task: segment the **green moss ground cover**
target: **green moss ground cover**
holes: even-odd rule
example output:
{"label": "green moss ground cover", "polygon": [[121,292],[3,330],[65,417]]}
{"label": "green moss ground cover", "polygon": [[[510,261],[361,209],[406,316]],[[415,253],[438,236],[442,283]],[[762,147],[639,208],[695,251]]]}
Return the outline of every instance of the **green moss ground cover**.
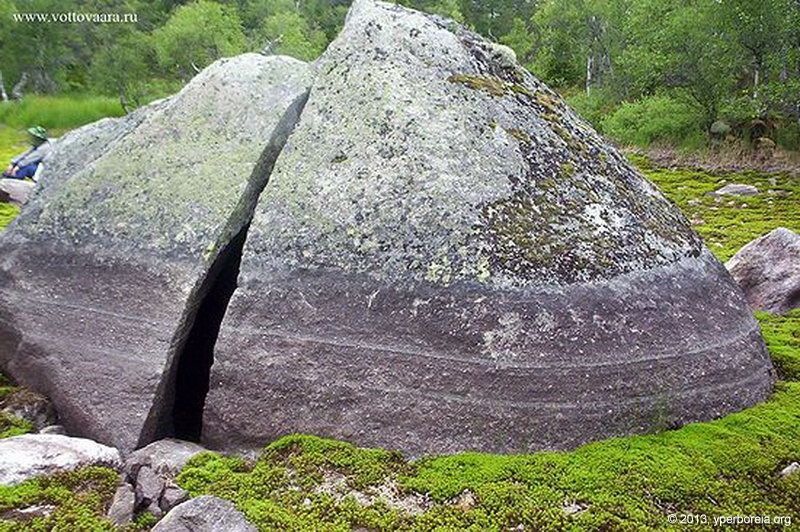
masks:
{"label": "green moss ground cover", "polygon": [[37,531],[97,531],[114,530],[113,525],[101,517],[104,513],[117,487],[119,475],[110,468],[89,467],[78,471],[63,473],[47,478],[37,478],[12,487],[0,486],[0,516],[12,517],[8,513],[15,509],[36,506],[52,506],[52,512],[49,516],[30,519],[0,519],[0,531],[7,532],[24,530]]}
{"label": "green moss ground cover", "polygon": [[[634,158],[636,163],[651,181],[655,183],[671,200],[677,203],[687,217],[693,221],[694,229],[701,235],[708,246],[720,260],[726,261],[744,245],[778,227],[782,226],[800,232],[800,179],[783,174],[768,174],[753,172],[744,172],[712,174],[692,170],[652,169],[644,158]],[[716,197],[710,194],[728,183],[738,183],[756,186],[760,193],[754,196],[742,197],[730,196]]]}
{"label": "green moss ground cover", "polygon": [[[781,380],[769,402],[712,422],[695,424],[658,434],[611,439],[587,445],[573,451],[504,456],[470,453],[407,462],[398,453],[375,449],[360,449],[346,443],[309,436],[289,436],[267,445],[259,459],[251,462],[210,452],[193,459],[178,480],[194,496],[208,493],[231,499],[261,530],[348,530],[358,527],[374,530],[513,530],[522,525],[525,530],[639,530],[671,528],[666,516],[673,513],[705,514],[710,521],[715,516],[736,514],[789,516],[800,524],[800,474],[782,478],[777,473],[789,463],[800,460],[800,310],[783,317],[759,313],[758,318]],[[743,173],[724,176],[692,171],[653,169],[638,161],[650,178],[697,223],[696,228],[719,258],[726,260],[744,243],[781,225],[800,231],[800,184],[786,176]],[[0,489],[0,530],[107,530],[113,528],[103,517],[117,481],[116,472],[102,468],[88,469]],[[706,194],[722,186],[723,181],[754,184],[763,192],[757,197],[716,199]],[[37,504],[55,505],[52,515],[22,523],[5,512]],[[0,126],[0,155],[16,151],[21,138],[19,132]],[[0,420],[0,436],[14,435],[31,429],[18,419]],[[149,517],[143,516],[131,529],[146,528]],[[1,381],[0,395],[10,393],[11,383]],[[696,529],[711,529],[711,522]]]}

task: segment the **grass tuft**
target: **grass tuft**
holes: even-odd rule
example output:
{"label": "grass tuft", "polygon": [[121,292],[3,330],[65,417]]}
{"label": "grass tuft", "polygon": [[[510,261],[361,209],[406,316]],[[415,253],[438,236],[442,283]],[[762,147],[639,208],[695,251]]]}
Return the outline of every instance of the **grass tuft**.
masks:
{"label": "grass tuft", "polygon": [[112,98],[95,96],[39,96],[31,95],[18,102],[0,102],[0,124],[23,130],[34,125],[40,125],[48,129],[59,130],[71,129],[109,116],[120,116],[125,113],[118,100]]}

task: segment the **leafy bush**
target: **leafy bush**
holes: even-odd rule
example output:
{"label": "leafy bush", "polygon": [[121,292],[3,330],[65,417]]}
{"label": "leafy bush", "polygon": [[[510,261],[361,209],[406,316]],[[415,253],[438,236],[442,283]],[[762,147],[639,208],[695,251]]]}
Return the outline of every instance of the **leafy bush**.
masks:
{"label": "leafy bush", "polygon": [[600,90],[595,90],[587,95],[585,91],[565,95],[566,101],[575,111],[594,126],[598,130],[602,132],[602,121],[616,110],[616,105],[610,97]]}
{"label": "leafy bush", "polygon": [[61,130],[74,128],[108,116],[121,116],[124,112],[118,100],[114,98],[94,96],[35,96],[31,95],[18,102],[0,103],[0,123],[15,128],[25,128],[35,125],[40,125],[46,128]]}
{"label": "leafy bush", "polygon": [[205,0],[199,0],[176,8],[165,25],[152,32],[152,42],[159,64],[164,68],[176,72],[182,79],[187,79],[195,73],[195,69],[202,69],[220,57],[236,55],[245,51],[246,41],[239,15],[234,7]]}
{"label": "leafy bush", "polygon": [[705,136],[701,128],[702,118],[699,112],[692,106],[679,100],[666,96],[652,96],[637,101],[623,103],[616,111],[602,120],[601,129],[604,133],[620,143],[647,147],[654,143],[668,143],[686,146],[697,146],[698,143],[702,143]]}

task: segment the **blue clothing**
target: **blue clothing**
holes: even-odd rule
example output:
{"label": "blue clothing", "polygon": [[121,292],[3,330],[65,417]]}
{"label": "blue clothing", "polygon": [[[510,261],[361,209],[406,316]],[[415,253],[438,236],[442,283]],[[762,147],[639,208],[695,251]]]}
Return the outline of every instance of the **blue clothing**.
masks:
{"label": "blue clothing", "polygon": [[33,178],[38,167],[39,163],[38,162],[20,167],[19,167],[15,175],[11,176],[3,176],[12,179],[20,179]]}

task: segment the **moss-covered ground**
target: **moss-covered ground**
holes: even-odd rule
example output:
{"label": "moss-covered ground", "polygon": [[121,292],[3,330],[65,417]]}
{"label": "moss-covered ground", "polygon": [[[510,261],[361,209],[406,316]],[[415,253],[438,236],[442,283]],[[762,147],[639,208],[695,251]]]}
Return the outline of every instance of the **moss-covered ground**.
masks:
{"label": "moss-covered ground", "polygon": [[[800,179],[786,174],[767,174],[755,172],[745,172],[710,174],[701,171],[651,168],[646,159],[632,157],[645,175],[679,206],[712,251],[721,261],[727,261],[744,245],[778,227],[786,227],[796,232],[800,231]],[[711,193],[730,183],[753,185],[759,190],[759,194],[752,196],[716,196]]]}
{"label": "moss-covered ground", "polygon": [[[23,131],[0,124],[0,172],[5,169],[9,163],[11,158],[26,149],[25,141],[26,137]],[[6,226],[16,217],[19,212],[19,207],[5,203],[0,203],[0,230]]]}
{"label": "moss-covered ground", "polygon": [[[590,444],[570,452],[550,452],[507,456],[471,453],[408,461],[396,453],[374,449],[359,449],[347,443],[308,436],[288,436],[268,445],[256,461],[207,453],[193,459],[179,476],[179,483],[194,495],[213,494],[232,500],[261,530],[523,530],[638,530],[683,528],[668,521],[670,514],[694,515],[700,522],[696,530],[714,529],[714,517],[733,515],[788,516],[795,527],[800,521],[800,473],[784,478],[778,474],[789,463],[800,460],[800,310],[785,316],[757,315],[781,380],[769,402],[712,422],[695,424],[658,434],[612,439]],[[719,259],[726,260],[743,244],[781,225],[800,231],[800,182],[785,176],[748,173],[718,176],[694,171],[651,169],[641,159],[638,164],[684,211]],[[92,468],[0,489],[0,530],[107,530],[113,527],[102,517],[117,483],[117,474],[108,469]],[[716,199],[708,194],[726,182],[755,184],[762,193],[754,197]],[[10,510],[41,504],[54,506],[51,515],[24,522],[7,515]],[[0,435],[6,436],[30,430],[22,421],[0,421]],[[11,151],[0,125],[0,156]],[[147,527],[147,516],[130,529]],[[2,382],[0,394],[9,392],[10,383]]]}

